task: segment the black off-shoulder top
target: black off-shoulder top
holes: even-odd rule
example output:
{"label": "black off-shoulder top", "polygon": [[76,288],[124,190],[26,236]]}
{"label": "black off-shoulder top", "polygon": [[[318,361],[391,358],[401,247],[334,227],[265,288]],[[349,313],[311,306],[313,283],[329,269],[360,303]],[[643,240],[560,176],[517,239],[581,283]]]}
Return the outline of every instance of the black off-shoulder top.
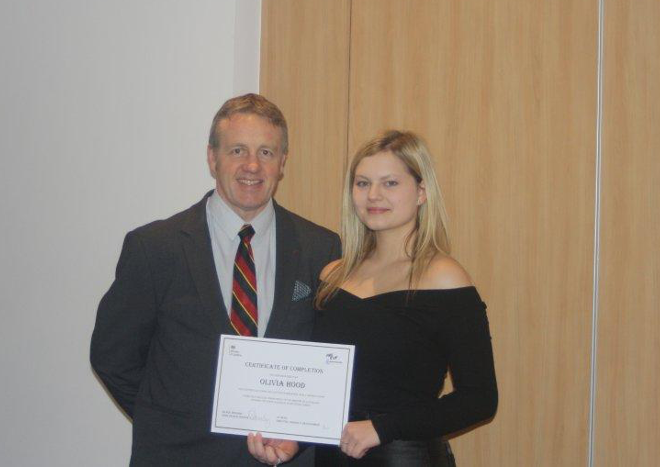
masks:
{"label": "black off-shoulder top", "polygon": [[[495,415],[498,397],[486,308],[475,287],[440,290],[395,291],[362,298],[340,289],[317,314],[313,336],[314,341],[356,345],[351,402],[351,411],[354,419],[371,418],[382,444],[395,440],[423,440],[452,433],[469,427]],[[448,369],[451,369],[454,391],[438,398]]]}

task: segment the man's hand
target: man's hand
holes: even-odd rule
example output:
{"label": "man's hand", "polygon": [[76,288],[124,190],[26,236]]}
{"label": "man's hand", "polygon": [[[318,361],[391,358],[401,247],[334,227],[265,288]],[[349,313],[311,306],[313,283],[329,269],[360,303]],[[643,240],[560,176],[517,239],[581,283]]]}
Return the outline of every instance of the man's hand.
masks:
{"label": "man's hand", "polygon": [[290,460],[298,453],[299,447],[297,442],[288,440],[263,438],[260,433],[253,434],[249,433],[247,439],[247,443],[250,454],[262,463],[275,466]]}
{"label": "man's hand", "polygon": [[361,458],[366,454],[368,450],[380,444],[380,439],[370,419],[362,421],[356,421],[347,423],[342,432],[340,447],[345,454],[357,459]]}

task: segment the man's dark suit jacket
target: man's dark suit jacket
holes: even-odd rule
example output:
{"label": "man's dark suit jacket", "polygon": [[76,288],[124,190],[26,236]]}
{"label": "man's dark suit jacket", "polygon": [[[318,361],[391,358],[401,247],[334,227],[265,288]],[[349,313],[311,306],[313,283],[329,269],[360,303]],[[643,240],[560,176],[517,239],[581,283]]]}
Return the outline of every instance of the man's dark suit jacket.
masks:
{"label": "man's dark suit jacket", "polygon": [[[210,433],[214,386],[220,334],[234,334],[222,297],[213,257],[205,207],[210,192],[196,205],[164,221],[157,221],[132,231],[126,236],[113,284],[100,303],[91,345],[91,364],[116,401],[133,420],[133,440],[131,465],[228,465],[239,466],[260,465],[247,451],[245,437]],[[340,255],[340,243],[337,235],[294,214],[275,204],[276,228],[276,271],[274,304],[266,333],[266,337],[304,340],[310,337],[314,319],[312,302],[322,268]],[[312,465],[311,453],[303,453],[290,464]],[[300,298],[300,291],[308,292],[309,296]]]}

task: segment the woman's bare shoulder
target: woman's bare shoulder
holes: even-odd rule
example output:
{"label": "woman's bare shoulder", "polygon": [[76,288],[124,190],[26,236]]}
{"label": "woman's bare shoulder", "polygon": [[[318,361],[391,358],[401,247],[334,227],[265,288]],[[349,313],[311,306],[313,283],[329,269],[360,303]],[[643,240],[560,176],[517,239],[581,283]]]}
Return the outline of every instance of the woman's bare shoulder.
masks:
{"label": "woman's bare shoulder", "polygon": [[474,285],[469,275],[459,262],[447,255],[437,254],[431,261],[428,267],[422,276],[420,283],[421,289],[451,289],[470,286]]}

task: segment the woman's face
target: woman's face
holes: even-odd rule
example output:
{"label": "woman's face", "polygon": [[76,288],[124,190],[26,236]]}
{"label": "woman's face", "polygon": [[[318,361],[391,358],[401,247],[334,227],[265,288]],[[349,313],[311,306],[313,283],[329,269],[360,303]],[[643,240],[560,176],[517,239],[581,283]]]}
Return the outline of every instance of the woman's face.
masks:
{"label": "woman's face", "polygon": [[419,205],[426,201],[426,195],[422,184],[418,184],[405,165],[400,159],[390,152],[386,151],[362,159],[357,165],[352,190],[352,195],[354,206],[360,220],[370,229],[374,231],[382,231],[396,229],[401,229],[407,234],[413,228]]}

